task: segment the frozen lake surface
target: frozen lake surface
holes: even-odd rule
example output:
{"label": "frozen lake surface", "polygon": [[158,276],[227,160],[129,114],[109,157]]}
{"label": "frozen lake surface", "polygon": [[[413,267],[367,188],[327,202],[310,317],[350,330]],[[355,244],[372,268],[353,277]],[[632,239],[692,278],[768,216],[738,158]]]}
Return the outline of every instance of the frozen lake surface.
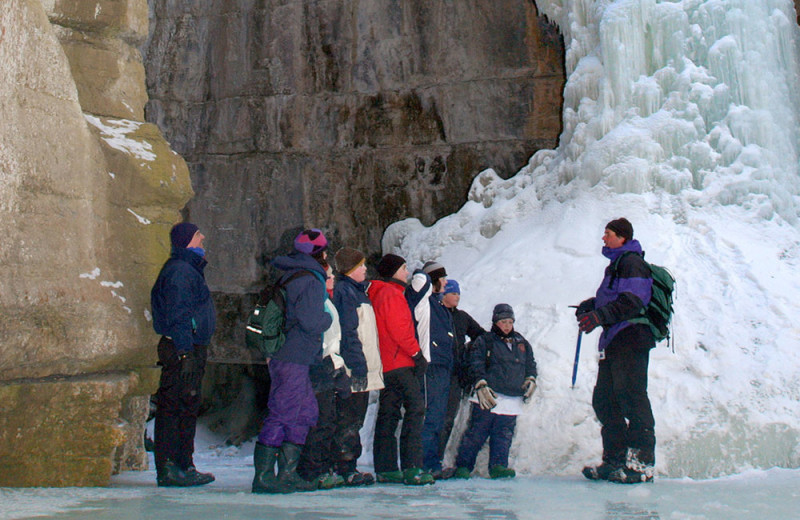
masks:
{"label": "frozen lake surface", "polygon": [[202,488],[176,489],[156,487],[154,471],[124,473],[115,477],[109,488],[25,489],[0,489],[0,520],[34,518],[117,520],[136,519],[347,519],[558,519],[637,520],[764,519],[775,520],[800,518],[800,470],[773,469],[766,471],[752,471],[732,477],[700,481],[661,478],[652,484],[624,486],[603,482],[591,482],[579,477],[535,476],[503,481],[474,478],[467,481],[451,480],[420,488],[397,485],[375,485],[365,488],[344,489],[278,496],[254,495],[249,492],[253,471],[251,459],[238,454],[230,456],[198,457],[199,469],[214,471],[218,481]]}

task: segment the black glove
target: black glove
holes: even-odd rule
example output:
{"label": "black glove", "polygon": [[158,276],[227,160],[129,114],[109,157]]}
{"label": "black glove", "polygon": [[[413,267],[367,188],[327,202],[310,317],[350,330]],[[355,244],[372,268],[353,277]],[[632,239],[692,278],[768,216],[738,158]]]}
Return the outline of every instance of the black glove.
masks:
{"label": "black glove", "polygon": [[583,314],[590,312],[594,310],[594,298],[590,298],[583,301],[576,307],[575,316],[579,317]]}
{"label": "black glove", "polygon": [[582,314],[578,318],[579,328],[580,332],[589,333],[593,330],[600,325],[600,319],[598,313],[594,311]]}
{"label": "black glove", "polygon": [[347,373],[344,367],[334,370],[333,379],[336,394],[342,399],[346,399],[350,397],[352,391],[351,378]]}
{"label": "black glove", "polygon": [[368,380],[367,376],[356,376],[351,373],[350,379],[351,391],[356,393],[366,391]]}
{"label": "black glove", "polygon": [[194,351],[179,353],[178,357],[180,364],[180,378],[185,385],[194,391],[199,385],[202,372],[201,363]]}
{"label": "black glove", "polygon": [[420,377],[424,376],[428,365],[428,361],[424,356],[421,350],[411,357],[415,364],[414,371],[417,376]]}

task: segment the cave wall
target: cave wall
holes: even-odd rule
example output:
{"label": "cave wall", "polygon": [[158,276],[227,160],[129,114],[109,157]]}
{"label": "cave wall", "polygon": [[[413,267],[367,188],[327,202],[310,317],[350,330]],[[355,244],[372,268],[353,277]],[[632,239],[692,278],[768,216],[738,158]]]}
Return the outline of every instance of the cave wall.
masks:
{"label": "cave wall", "polygon": [[462,206],[472,178],[488,166],[510,177],[540,148],[554,148],[561,128],[564,47],[554,27],[538,14],[533,2],[522,0],[479,1],[411,0],[150,0],[151,34],[144,48],[149,98],[146,113],[188,162],[196,195],[185,211],[206,232],[210,263],[206,273],[223,317],[211,357],[217,360],[241,360],[235,345],[241,344],[240,322],[230,322],[249,310],[252,294],[264,284],[266,260],[286,250],[295,231],[310,226],[323,228],[335,249],[347,244],[377,255],[385,226],[402,218],[416,217],[428,224]]}
{"label": "cave wall", "polygon": [[154,334],[149,320],[149,288],[168,253],[168,230],[192,194],[186,163],[171,150],[156,126],[144,122],[144,67],[137,47],[147,38],[147,0],[4,0],[0,15],[0,114],[0,235],[0,444],[0,486],[106,485],[113,471],[147,467],[142,435],[150,396],[157,381]]}

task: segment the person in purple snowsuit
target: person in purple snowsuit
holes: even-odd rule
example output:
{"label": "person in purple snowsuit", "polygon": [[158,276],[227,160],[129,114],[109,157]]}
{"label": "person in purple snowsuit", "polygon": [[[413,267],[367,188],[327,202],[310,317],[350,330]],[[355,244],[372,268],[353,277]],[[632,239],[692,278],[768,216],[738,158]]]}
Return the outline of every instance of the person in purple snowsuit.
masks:
{"label": "person in purple snowsuit", "polygon": [[[299,234],[294,241],[294,253],[274,259],[271,265],[285,272],[280,281],[287,280],[298,271],[307,271],[309,275],[296,277],[286,284],[285,342],[269,361],[271,384],[268,403],[269,413],[262,426],[254,452],[255,476],[252,489],[253,493],[278,493],[314,490],[316,485],[303,479],[296,471],[302,448],[311,427],[317,423],[318,406],[309,375],[309,366],[321,362],[323,333],[331,326],[332,316],[325,311],[326,288],[325,283],[327,276],[323,264],[326,258],[327,239],[318,229],[308,229]],[[273,471],[277,459],[278,475]]]}

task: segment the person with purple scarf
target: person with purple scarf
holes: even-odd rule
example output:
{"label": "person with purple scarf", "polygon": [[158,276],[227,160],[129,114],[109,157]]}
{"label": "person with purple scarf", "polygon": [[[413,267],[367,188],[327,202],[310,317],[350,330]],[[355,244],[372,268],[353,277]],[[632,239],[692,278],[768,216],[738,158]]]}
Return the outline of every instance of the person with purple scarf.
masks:
{"label": "person with purple scarf", "polygon": [[589,333],[599,326],[603,329],[599,342],[600,360],[592,401],[593,408],[600,423],[603,448],[602,463],[597,466],[588,466],[583,469],[584,477],[593,480],[606,480],[622,483],[651,482],[653,478],[655,459],[655,423],[647,390],[649,351],[656,345],[648,324],[632,323],[628,320],[638,316],[650,301],[652,290],[652,277],[639,241],[633,239],[633,227],[626,218],[611,220],[605,227],[602,254],[610,260],[603,280],[594,297],[583,301],[575,311],[581,333]]}
{"label": "person with purple scarf", "polygon": [[[285,342],[268,362],[271,382],[268,404],[269,413],[262,426],[254,452],[255,475],[252,487],[253,493],[285,493],[316,490],[316,484],[305,480],[297,472],[297,465],[310,428],[316,424],[318,417],[318,406],[309,375],[309,366],[321,363],[323,334],[331,326],[333,318],[325,309],[327,274],[323,265],[326,259],[327,240],[319,229],[309,229],[300,233],[294,240],[294,250],[291,254],[273,259],[272,265],[286,273],[280,278],[282,282],[289,280],[296,272],[305,271],[309,275],[297,276],[286,283]],[[274,470],[276,460],[278,465],[277,476]]]}

